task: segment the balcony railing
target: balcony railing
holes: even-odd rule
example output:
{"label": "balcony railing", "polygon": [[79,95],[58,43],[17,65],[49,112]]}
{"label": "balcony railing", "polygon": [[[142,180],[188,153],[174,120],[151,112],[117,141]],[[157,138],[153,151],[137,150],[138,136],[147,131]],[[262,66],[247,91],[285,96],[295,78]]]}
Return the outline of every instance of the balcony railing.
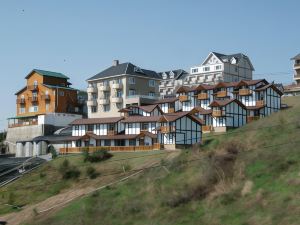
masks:
{"label": "balcony railing", "polygon": [[256,106],[264,106],[265,104],[264,100],[260,100],[256,101]]}
{"label": "balcony railing", "polygon": [[16,101],[17,104],[25,104],[26,100],[25,102],[25,98],[18,98]]}
{"label": "balcony railing", "polygon": [[218,91],[216,95],[216,97],[222,98],[223,97],[227,97],[227,91]]}
{"label": "balcony railing", "polygon": [[188,101],[188,96],[186,95],[180,95],[179,97],[179,101],[184,102]]}
{"label": "balcony railing", "polygon": [[107,135],[116,135],[117,133],[117,131],[113,130],[108,130],[107,133]]}
{"label": "balcony railing", "polygon": [[175,126],[162,126],[161,129],[161,133],[166,133],[175,132]]}
{"label": "balcony railing", "polygon": [[38,86],[36,85],[28,85],[27,88],[28,90],[33,91],[38,91]]}
{"label": "balcony railing", "polygon": [[300,74],[294,74],[294,79],[300,79]]}
{"label": "balcony railing", "polygon": [[8,127],[11,128],[20,127],[27,126],[38,125],[38,121],[29,121],[25,122],[12,124],[9,124]]}
{"label": "balcony railing", "polygon": [[247,116],[247,123],[249,123],[253,121],[259,120],[261,118],[258,116]]}
{"label": "balcony railing", "polygon": [[81,153],[84,151],[93,152],[98,150],[117,151],[143,151],[160,150],[162,147],[162,145],[158,143],[154,143],[153,145],[149,145],[131,146],[108,146],[90,147],[80,147],[64,148],[60,148],[59,150],[60,154],[64,154]]}
{"label": "balcony railing", "polygon": [[28,99],[32,102],[37,102],[38,101],[38,97],[36,95],[35,97],[31,97]]}
{"label": "balcony railing", "polygon": [[208,132],[212,131],[212,126],[210,125],[203,125],[202,128],[202,132]]}
{"label": "balcony railing", "polygon": [[198,96],[198,100],[204,100],[208,99],[208,93],[199,93]]}
{"label": "balcony railing", "polygon": [[225,115],[225,112],[220,110],[213,110],[212,112],[212,116],[215,117],[221,117]]}
{"label": "balcony railing", "polygon": [[41,98],[42,100],[49,101],[50,99],[50,95],[44,94],[46,95],[42,95]]}
{"label": "balcony railing", "polygon": [[175,111],[175,109],[173,108],[169,108],[168,111],[168,113],[174,113]]}
{"label": "balcony railing", "polygon": [[239,95],[244,96],[251,95],[252,94],[252,90],[246,88],[244,89],[239,89]]}
{"label": "balcony railing", "polygon": [[115,89],[122,89],[123,87],[122,83],[114,83],[113,85],[112,83],[112,88]]}

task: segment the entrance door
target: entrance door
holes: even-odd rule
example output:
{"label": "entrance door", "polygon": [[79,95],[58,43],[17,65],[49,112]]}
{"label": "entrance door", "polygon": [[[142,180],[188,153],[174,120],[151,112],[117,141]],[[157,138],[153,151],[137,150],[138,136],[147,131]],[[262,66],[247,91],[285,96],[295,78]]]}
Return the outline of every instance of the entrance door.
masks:
{"label": "entrance door", "polygon": [[144,146],[145,145],[144,138],[141,138],[139,141],[139,145]]}

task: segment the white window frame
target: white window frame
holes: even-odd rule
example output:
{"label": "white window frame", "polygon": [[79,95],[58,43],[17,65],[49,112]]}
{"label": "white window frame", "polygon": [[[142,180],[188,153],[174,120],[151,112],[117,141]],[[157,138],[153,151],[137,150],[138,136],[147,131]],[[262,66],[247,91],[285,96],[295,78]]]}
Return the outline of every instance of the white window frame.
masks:
{"label": "white window frame", "polygon": [[135,77],[129,77],[128,83],[131,84],[135,84]]}
{"label": "white window frame", "polygon": [[155,80],[149,80],[148,83],[149,87],[155,87]]}

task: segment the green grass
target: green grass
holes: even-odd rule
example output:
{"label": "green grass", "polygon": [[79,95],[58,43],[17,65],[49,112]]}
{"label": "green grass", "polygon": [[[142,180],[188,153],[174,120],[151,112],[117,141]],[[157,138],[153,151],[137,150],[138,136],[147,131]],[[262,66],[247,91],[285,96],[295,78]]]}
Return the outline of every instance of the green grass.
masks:
{"label": "green grass", "polygon": [[[103,190],[95,194],[75,201],[64,208],[50,215],[39,215],[26,224],[30,225],[40,224],[59,225],[78,224],[92,225],[96,224],[165,225],[187,225],[191,224],[228,225],[275,225],[279,224],[292,225],[300,224],[300,142],[299,138],[300,132],[300,98],[293,97],[283,100],[294,107],[247,125],[224,135],[214,136],[208,135],[204,136],[204,144],[197,150],[183,151],[181,155],[166,166],[169,173],[162,167],[148,170],[143,174],[119,185]],[[254,184],[246,191],[247,183]],[[199,160],[186,163],[187,160],[194,160],[199,158]],[[237,154],[232,153],[235,149],[239,150]]]}

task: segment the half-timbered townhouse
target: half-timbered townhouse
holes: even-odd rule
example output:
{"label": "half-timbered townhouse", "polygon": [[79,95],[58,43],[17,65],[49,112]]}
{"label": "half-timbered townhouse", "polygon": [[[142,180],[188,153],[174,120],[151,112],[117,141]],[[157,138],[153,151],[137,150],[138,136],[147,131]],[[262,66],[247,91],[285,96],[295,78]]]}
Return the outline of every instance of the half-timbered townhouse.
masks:
{"label": "half-timbered townhouse", "polygon": [[167,114],[163,115],[159,120],[160,126],[158,130],[158,139],[159,143],[163,145],[165,149],[173,149],[177,148],[181,146],[191,145],[197,143],[201,143],[202,137],[202,121],[198,118],[188,112],[177,112],[179,113]]}
{"label": "half-timbered townhouse", "polygon": [[236,86],[238,82],[220,82],[214,86],[214,92],[213,97],[214,95],[214,100],[219,100],[232,99],[234,98],[234,94],[235,86]]}
{"label": "half-timbered townhouse", "polygon": [[155,104],[152,105],[140,106],[131,106],[127,107],[128,112],[127,110],[129,116],[141,115],[142,116],[157,116],[162,115],[163,112],[159,105]]}
{"label": "half-timbered townhouse", "polygon": [[197,99],[195,95],[195,91],[193,87],[183,86],[182,86],[178,88],[176,92],[176,98],[177,96],[181,105],[182,111],[190,111],[195,107],[197,103]]}
{"label": "half-timbered townhouse", "polygon": [[240,127],[246,124],[247,112],[247,110],[245,106],[239,101],[235,99],[228,99],[224,100],[216,100],[211,103],[210,106],[212,110],[212,120],[213,130],[216,132],[224,132],[229,128],[235,128]]}
{"label": "half-timbered townhouse", "polygon": [[202,128],[202,132],[204,133],[212,131],[212,110],[210,109],[205,109],[199,106],[196,106],[192,111],[191,109],[190,114],[194,115],[200,119],[201,119],[203,123]]}
{"label": "half-timbered townhouse", "polygon": [[180,102],[178,97],[173,97],[171,98],[167,98],[161,99],[155,102],[155,104],[158,104],[163,112],[164,113],[172,113],[177,112],[182,110],[182,106],[181,102]]}
{"label": "half-timbered townhouse", "polygon": [[214,95],[214,90],[215,86],[213,85],[212,85],[201,84],[194,88],[196,94],[197,102],[196,106],[199,106],[203,108],[204,109],[209,109],[209,106],[214,99],[213,93]]}

